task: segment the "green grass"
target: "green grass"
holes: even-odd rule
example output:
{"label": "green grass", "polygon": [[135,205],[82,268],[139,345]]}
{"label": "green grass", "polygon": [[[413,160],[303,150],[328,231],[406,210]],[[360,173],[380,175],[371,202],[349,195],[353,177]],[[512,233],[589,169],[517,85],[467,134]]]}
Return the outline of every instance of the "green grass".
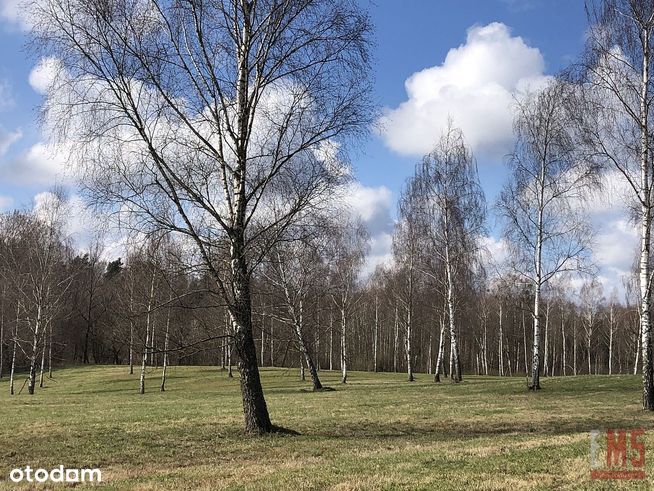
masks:
{"label": "green grass", "polygon": [[[16,489],[7,477],[13,467],[53,468],[61,464],[70,468],[102,468],[104,487],[110,489],[443,489],[651,489],[654,485],[654,416],[640,410],[640,379],[632,376],[544,378],[542,392],[527,393],[524,378],[468,377],[460,384],[434,384],[428,375],[418,375],[415,383],[406,383],[402,374],[351,373],[347,386],[338,383],[338,372],[320,372],[323,382],[338,389],[333,392],[311,393],[302,390],[308,385],[297,380],[297,370],[265,369],[261,372],[273,423],[298,431],[300,436],[247,437],[243,434],[238,379],[208,367],[172,367],[166,393],[158,392],[159,370],[150,370],[146,395],[137,394],[138,376],[129,376],[125,367],[92,367],[61,370],[35,395],[8,396],[8,380],[0,380],[0,489]],[[590,480],[589,431],[593,429],[640,427],[651,430],[646,436],[648,480],[610,482]]]}

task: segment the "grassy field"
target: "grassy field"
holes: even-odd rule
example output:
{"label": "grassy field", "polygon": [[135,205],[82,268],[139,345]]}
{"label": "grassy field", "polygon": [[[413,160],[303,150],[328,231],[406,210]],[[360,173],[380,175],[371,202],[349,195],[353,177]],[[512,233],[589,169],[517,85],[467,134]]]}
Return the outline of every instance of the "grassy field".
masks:
{"label": "grassy field", "polygon": [[[13,467],[54,468],[61,464],[70,468],[101,468],[106,489],[344,489],[650,489],[654,487],[654,416],[639,409],[639,379],[633,376],[548,378],[543,380],[544,389],[537,393],[526,393],[523,378],[469,377],[459,385],[433,383],[428,375],[418,375],[416,383],[406,383],[402,374],[351,373],[347,386],[338,385],[338,373],[320,372],[324,382],[338,389],[333,392],[314,393],[303,390],[308,385],[297,380],[297,370],[263,369],[262,375],[270,412],[275,423],[300,432],[300,436],[247,437],[243,434],[238,381],[211,367],[172,367],[167,393],[158,392],[158,371],[150,370],[149,393],[137,395],[138,377],[127,375],[125,367],[94,367],[60,370],[36,396],[9,396],[7,379],[0,381],[0,489],[14,489],[18,486],[7,479]],[[589,431],[593,429],[640,427],[653,430],[645,436],[648,479],[644,481],[591,481],[589,457]]]}

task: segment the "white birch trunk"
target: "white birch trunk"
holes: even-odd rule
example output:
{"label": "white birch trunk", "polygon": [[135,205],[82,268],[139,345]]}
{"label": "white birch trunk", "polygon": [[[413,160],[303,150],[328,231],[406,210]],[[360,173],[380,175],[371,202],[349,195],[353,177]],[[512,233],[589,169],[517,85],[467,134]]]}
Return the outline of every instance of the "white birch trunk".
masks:
{"label": "white birch trunk", "polygon": [[[453,277],[449,251],[449,241],[446,231],[445,250],[445,262],[447,285],[447,298],[449,325],[450,332],[451,354],[450,360],[451,368],[450,374],[453,381],[458,382],[462,381],[461,363],[460,363],[457,340],[457,336],[455,324],[454,287]],[[445,226],[447,230],[447,222]],[[447,216],[447,211],[445,215]]]}
{"label": "white birch trunk", "polygon": [[566,343],[565,326],[565,322],[562,317],[561,323],[562,343],[562,364],[561,362],[563,376],[566,376],[567,361],[566,350]]}
{"label": "white birch trunk", "polygon": [[609,316],[609,337],[608,360],[608,374],[612,376],[612,370],[613,348],[613,343],[614,321],[614,307],[613,302],[610,307]]}
{"label": "white birch trunk", "polygon": [[649,144],[649,84],[649,41],[650,35],[649,28],[644,28],[642,33],[643,39],[643,55],[641,93],[640,97],[641,139],[641,180],[640,184],[641,204],[641,239],[640,272],[641,312],[641,338],[642,360],[643,400],[643,409],[654,410],[654,387],[652,358],[650,309],[651,295],[650,251],[651,217],[651,186]]}
{"label": "white birch trunk", "polygon": [[399,325],[398,308],[396,303],[395,307],[394,330],[394,353],[393,364],[394,372],[398,372],[398,354],[399,332]]}
{"label": "white birch trunk", "polygon": [[[169,339],[170,317],[170,306],[167,311],[166,325],[165,329],[164,348],[162,367],[162,376],[160,388],[161,393],[165,391],[165,386],[167,378],[168,356]],[[169,302],[172,301],[172,295],[169,299]]]}
{"label": "white birch trunk", "polygon": [[376,293],[375,298],[375,308],[374,321],[373,344],[373,371],[377,373],[378,367],[378,344],[379,322],[379,309],[378,296]]}
{"label": "white birch trunk", "polygon": [[50,323],[49,326],[49,333],[48,354],[48,378],[52,378],[53,369],[52,362],[52,345],[53,341],[52,328],[52,323]]}
{"label": "white birch trunk", "polygon": [[44,384],[44,376],[45,364],[46,342],[46,338],[44,335],[44,341],[42,349],[42,354],[40,367],[39,386],[41,388],[43,388]]}
{"label": "white birch trunk", "polygon": [[30,358],[30,366],[28,382],[28,394],[32,395],[34,394],[36,378],[36,367],[38,352],[38,344],[42,320],[42,307],[39,302],[37,309],[37,315],[33,331],[32,348]]}
{"label": "white birch trunk", "polygon": [[498,351],[498,372],[499,376],[504,376],[504,370],[503,347],[503,305],[500,301],[499,310],[499,328]]}
{"label": "white birch trunk", "polygon": [[347,381],[347,321],[345,308],[341,308],[341,381],[344,385]]}
{"label": "white birch trunk", "polygon": [[148,361],[149,347],[151,342],[150,338],[151,328],[151,313],[154,294],[155,277],[156,277],[155,269],[153,268],[151,279],[151,283],[147,308],[146,321],[146,337],[143,351],[139,387],[139,394],[145,394],[145,382],[146,368]]}

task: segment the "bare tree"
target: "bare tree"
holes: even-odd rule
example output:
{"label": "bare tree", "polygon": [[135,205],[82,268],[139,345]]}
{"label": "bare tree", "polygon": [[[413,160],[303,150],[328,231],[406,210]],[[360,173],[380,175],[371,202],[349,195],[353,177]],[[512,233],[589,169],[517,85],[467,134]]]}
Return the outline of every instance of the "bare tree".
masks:
{"label": "bare tree", "polygon": [[315,356],[308,341],[307,320],[311,312],[317,312],[319,308],[318,303],[320,299],[319,291],[326,277],[326,267],[323,260],[324,247],[321,243],[324,238],[317,233],[313,237],[307,236],[300,240],[296,240],[284,245],[280,244],[271,251],[269,262],[270,268],[263,271],[266,277],[281,293],[281,304],[284,308],[284,312],[278,316],[279,320],[293,327],[297,345],[304,362],[309,370],[314,392],[324,389],[319,378]]}
{"label": "bare tree", "polygon": [[465,143],[463,133],[450,124],[433,149],[418,166],[410,187],[416,204],[413,211],[427,248],[426,254],[432,260],[437,260],[442,266],[443,275],[434,279],[440,282],[446,298],[452,368],[450,372],[452,380],[458,382],[462,380],[462,371],[457,336],[457,305],[462,288],[479,259],[479,238],[482,234],[485,217],[485,199],[478,180],[476,164],[472,155]]}
{"label": "bare tree", "polygon": [[351,218],[341,226],[332,228],[332,236],[329,240],[327,254],[329,265],[330,297],[340,316],[340,336],[341,344],[340,355],[341,383],[347,383],[348,371],[348,332],[350,328],[350,320],[359,299],[359,295],[357,291],[358,276],[367,250],[368,236],[362,224]]}
{"label": "bare tree", "polygon": [[639,270],[640,292],[640,342],[642,353],[643,409],[654,410],[654,388],[650,313],[652,276],[651,264],[652,190],[653,183],[652,158],[652,101],[654,78],[651,68],[654,39],[654,3],[646,1],[626,0],[588,0],[587,9],[590,25],[584,57],[571,74],[579,89],[580,102],[575,112],[579,130],[579,141],[587,147],[595,160],[618,172],[627,184],[636,203],[640,232]]}
{"label": "bare tree", "polygon": [[99,207],[123,215],[123,222],[141,230],[163,230],[183,235],[194,245],[199,263],[212,277],[227,306],[232,323],[234,346],[238,353],[246,431],[259,433],[273,431],[260,380],[252,328],[250,280],[254,268],[286,229],[329,195],[344,173],[333,154],[339,142],[365,131],[374,115],[369,111],[368,51],[370,24],[366,13],[347,0],[284,2],[273,0],[210,2],[91,3],[80,0],[56,0],[32,5],[34,45],[42,55],[56,57],[61,68],[45,105],[46,120],[53,124],[77,149],[87,193]]}
{"label": "bare tree", "polygon": [[565,84],[555,82],[536,95],[528,96],[518,104],[518,112],[514,123],[516,146],[508,162],[511,175],[501,194],[497,205],[505,224],[505,235],[511,247],[512,266],[516,273],[529,284],[533,294],[533,307],[531,311],[533,322],[533,343],[529,387],[533,390],[540,389],[541,296],[543,287],[552,279],[563,272],[584,270],[584,260],[589,258],[590,228],[579,207],[584,192],[594,181],[595,169],[575,153],[575,143],[570,131],[565,102],[569,90]]}
{"label": "bare tree", "polygon": [[599,314],[600,307],[604,300],[603,293],[603,288],[600,282],[595,277],[592,280],[584,284],[580,291],[580,299],[583,318],[582,322],[584,330],[586,346],[587,356],[588,373],[592,374],[592,343],[594,330],[596,326]]}

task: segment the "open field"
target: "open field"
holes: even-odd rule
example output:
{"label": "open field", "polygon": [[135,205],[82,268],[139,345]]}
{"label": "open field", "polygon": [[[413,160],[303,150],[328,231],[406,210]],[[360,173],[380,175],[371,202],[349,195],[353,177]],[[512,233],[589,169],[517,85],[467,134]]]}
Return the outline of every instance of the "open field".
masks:
{"label": "open field", "polygon": [[[242,432],[242,419],[238,379],[209,367],[172,367],[167,393],[158,392],[158,371],[151,370],[147,395],[137,395],[138,376],[129,376],[125,367],[93,367],[61,370],[33,398],[24,394],[10,398],[7,379],[0,381],[0,490],[17,488],[7,477],[13,467],[53,468],[62,465],[72,468],[101,468],[106,489],[406,489],[541,489],[564,488],[589,489],[645,489],[654,487],[654,456],[647,459],[648,481],[601,482],[589,480],[589,430],[611,428],[652,428],[654,416],[639,409],[640,379],[634,376],[547,378],[543,380],[544,391],[526,393],[523,378],[467,377],[461,385],[433,384],[429,375],[419,374],[415,383],[405,383],[403,374],[378,374],[353,372],[347,387],[337,383],[338,373],[320,372],[326,383],[337,388],[335,392],[305,393],[295,370],[263,369],[263,381],[273,422],[300,432],[300,436],[245,437]],[[654,430],[645,436],[646,449],[654,449]]]}

